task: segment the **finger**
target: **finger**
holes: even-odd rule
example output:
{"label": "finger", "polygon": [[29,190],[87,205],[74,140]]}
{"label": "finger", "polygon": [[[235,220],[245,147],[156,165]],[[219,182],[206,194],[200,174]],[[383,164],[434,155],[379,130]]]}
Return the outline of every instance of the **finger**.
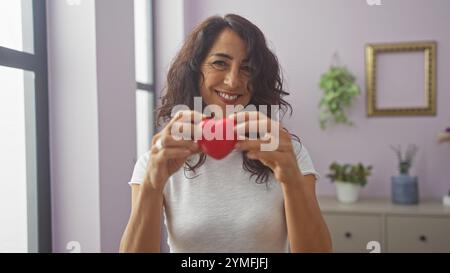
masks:
{"label": "finger", "polygon": [[173,115],[171,119],[168,123],[164,129],[169,129],[170,132],[170,129],[173,123],[177,122],[178,120],[182,118],[183,114],[183,111],[179,111],[177,112]]}
{"label": "finger", "polygon": [[262,142],[261,140],[253,139],[248,139],[244,140],[239,140],[235,147],[240,150],[245,151],[260,151],[261,146]]}
{"label": "finger", "polygon": [[[178,111],[164,129],[165,132],[172,132],[173,130],[172,128],[174,123],[179,122],[189,123],[198,124],[207,116],[203,114],[196,111],[186,110],[182,110],[184,111]],[[175,132],[174,135],[178,135]],[[174,129],[177,130],[178,128]]]}
{"label": "finger", "polygon": [[274,152],[277,154],[275,154],[272,152],[255,151],[251,151],[247,153],[247,157],[254,160],[258,160],[262,162],[265,165],[274,170],[276,166],[276,160],[277,156],[281,156],[279,154],[281,153],[277,152]]}
{"label": "finger", "polygon": [[202,130],[200,126],[192,123],[176,121],[172,124],[171,129],[169,133],[174,139],[179,140],[195,140],[200,138],[202,134]]}
{"label": "finger", "polygon": [[185,110],[177,112],[177,115],[179,115],[179,117],[178,121],[186,122],[194,124],[198,124],[205,118],[207,118],[207,116],[202,113],[196,111],[190,110]]}
{"label": "finger", "polygon": [[[238,140],[238,143],[236,144],[236,148],[240,150],[247,151],[284,151],[285,146],[284,148],[285,143],[280,143],[279,138],[273,137],[275,136],[270,136],[270,138],[265,140],[257,139],[246,138],[245,140]],[[266,145],[263,147],[266,149],[262,149],[262,145]]]}
{"label": "finger", "polygon": [[251,121],[244,123],[242,123],[236,126],[234,131],[237,136],[237,140],[243,140],[247,138],[255,140],[255,139],[268,140],[273,136],[279,138],[280,136],[280,124],[269,119],[270,122],[266,123],[267,120],[261,120],[259,121]]}
{"label": "finger", "polygon": [[229,118],[233,119],[237,119],[236,120],[238,124],[241,123],[253,120],[257,120],[270,119],[267,115],[260,111],[240,111],[242,112],[237,112],[230,115]]}
{"label": "finger", "polygon": [[262,135],[263,135],[272,131],[272,127],[276,128],[276,124],[271,124],[273,123],[269,121],[271,120],[251,120],[253,121],[248,121],[243,123],[237,124],[235,127],[235,133],[236,131],[238,135],[243,135],[246,133],[258,133]]}
{"label": "finger", "polygon": [[[195,142],[191,140],[182,140],[184,139],[179,140],[174,138],[170,135],[163,135],[159,138],[161,139],[162,149],[171,148],[184,148],[189,150],[194,153],[200,151],[200,147],[199,147],[198,143]],[[154,147],[157,151],[159,149],[154,145],[153,144],[152,149],[152,151]]]}
{"label": "finger", "polygon": [[157,157],[160,159],[168,160],[169,159],[175,159],[186,158],[193,153],[188,149],[182,148],[175,148],[171,147],[169,148],[165,148],[161,150],[160,150],[156,153],[156,157]]}

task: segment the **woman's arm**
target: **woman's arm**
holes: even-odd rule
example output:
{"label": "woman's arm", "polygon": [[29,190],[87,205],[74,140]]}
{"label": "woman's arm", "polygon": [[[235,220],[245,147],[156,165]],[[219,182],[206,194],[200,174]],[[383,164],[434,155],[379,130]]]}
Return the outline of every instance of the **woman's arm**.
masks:
{"label": "woman's arm", "polygon": [[[279,181],[283,190],[287,228],[292,252],[328,252],[332,251],[331,237],[320,210],[315,193],[315,181],[312,175],[303,175],[300,170],[292,142],[292,136],[276,121],[270,119],[264,113],[258,112],[239,112],[230,116],[230,118],[236,118],[238,122],[234,129],[237,134],[242,134],[242,132],[256,132],[257,128],[266,128],[270,134],[268,134],[269,139],[249,139],[239,140],[236,148],[247,151],[247,157],[251,159],[258,160],[272,170],[277,181]],[[272,144],[269,149],[262,149],[262,144],[275,143],[275,148]],[[262,135],[266,132],[257,132]]]}
{"label": "woman's arm", "polygon": [[153,189],[149,186],[150,183],[145,182],[141,185],[132,185],[132,204],[131,215],[120,244],[120,252],[160,252],[160,227],[161,227],[160,223],[163,200],[163,196],[162,191]]}
{"label": "woman's arm", "polygon": [[290,242],[291,252],[332,252],[332,246],[331,237],[326,224],[322,216],[320,208],[318,204],[315,192],[315,179],[313,175],[304,175],[300,174],[293,177],[291,181],[284,181],[281,184],[284,196],[286,220],[289,240]]}
{"label": "woman's arm", "polygon": [[[202,113],[190,111],[179,111],[164,128],[161,132],[157,133],[152,139],[152,146],[150,155],[151,159],[148,160],[146,172],[144,180],[141,185],[134,185],[132,191],[132,204],[131,215],[120,244],[120,252],[160,252],[160,236],[161,218],[163,203],[163,190],[170,176],[182,167],[189,156],[201,152],[199,145],[193,141],[185,139],[185,133],[180,132],[179,128],[190,128],[190,132],[194,132],[194,130],[202,130],[196,125],[205,117]],[[176,134],[172,136],[172,126],[179,129],[175,131]]]}

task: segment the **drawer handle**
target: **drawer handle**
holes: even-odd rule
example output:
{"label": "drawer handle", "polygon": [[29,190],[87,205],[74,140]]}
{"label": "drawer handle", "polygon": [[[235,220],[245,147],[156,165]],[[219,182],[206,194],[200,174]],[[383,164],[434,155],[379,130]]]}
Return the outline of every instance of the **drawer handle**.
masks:
{"label": "drawer handle", "polygon": [[420,234],[419,239],[421,242],[426,242],[427,241],[427,237],[425,235],[421,235]]}
{"label": "drawer handle", "polygon": [[347,239],[348,237],[348,239],[352,237],[352,233],[350,232],[345,232],[345,234],[344,234]]}

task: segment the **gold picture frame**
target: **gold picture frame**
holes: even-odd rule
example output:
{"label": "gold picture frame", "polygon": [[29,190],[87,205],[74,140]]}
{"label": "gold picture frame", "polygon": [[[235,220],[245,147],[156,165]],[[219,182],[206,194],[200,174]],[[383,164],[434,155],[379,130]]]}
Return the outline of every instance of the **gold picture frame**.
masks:
{"label": "gold picture frame", "polygon": [[[436,50],[437,44],[433,41],[428,42],[389,43],[381,44],[368,44],[366,47],[366,79],[367,101],[367,112],[368,116],[423,116],[436,115]],[[424,53],[424,74],[426,107],[410,106],[394,107],[382,108],[377,106],[377,55],[382,53],[411,52],[415,51],[420,51]]]}

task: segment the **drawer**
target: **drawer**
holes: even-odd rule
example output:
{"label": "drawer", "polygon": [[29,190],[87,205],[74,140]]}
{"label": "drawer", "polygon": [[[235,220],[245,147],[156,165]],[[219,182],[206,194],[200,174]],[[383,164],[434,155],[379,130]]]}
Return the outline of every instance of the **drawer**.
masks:
{"label": "drawer", "polygon": [[355,214],[349,215],[341,214],[323,213],[324,217],[330,231],[333,243],[333,252],[362,252],[366,253],[371,251],[365,249],[369,241],[378,241],[382,246],[383,242],[382,225],[383,221],[381,216],[368,215],[362,214]]}
{"label": "drawer", "polygon": [[387,216],[387,234],[388,252],[450,252],[450,218],[439,217]]}

